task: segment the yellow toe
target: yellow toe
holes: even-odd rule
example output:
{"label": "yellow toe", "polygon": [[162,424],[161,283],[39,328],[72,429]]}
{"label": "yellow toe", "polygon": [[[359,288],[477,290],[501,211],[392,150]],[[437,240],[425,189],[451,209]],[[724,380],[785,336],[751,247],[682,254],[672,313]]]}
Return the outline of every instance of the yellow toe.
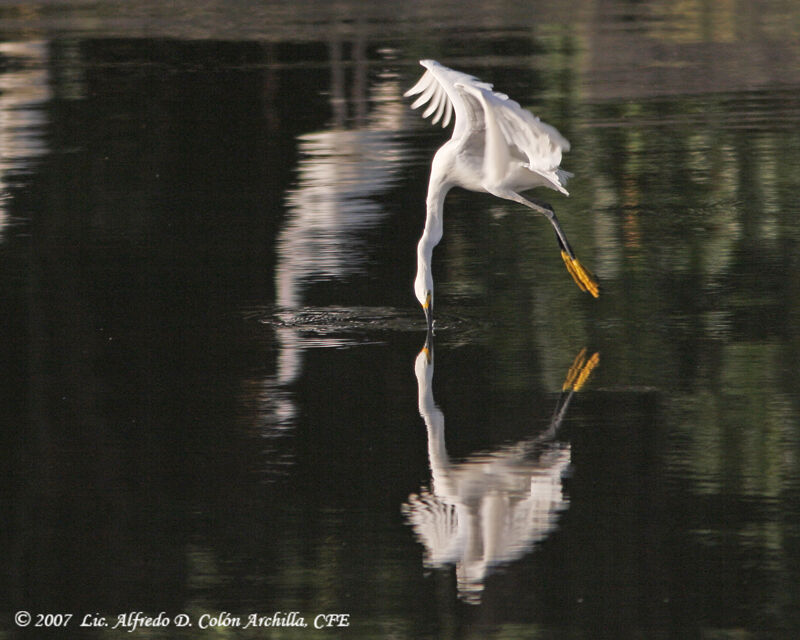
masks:
{"label": "yellow toe", "polygon": [[595,276],[579,262],[577,258],[570,257],[566,252],[562,250],[561,255],[568,271],[581,290],[590,293],[594,298],[599,298],[599,284]]}

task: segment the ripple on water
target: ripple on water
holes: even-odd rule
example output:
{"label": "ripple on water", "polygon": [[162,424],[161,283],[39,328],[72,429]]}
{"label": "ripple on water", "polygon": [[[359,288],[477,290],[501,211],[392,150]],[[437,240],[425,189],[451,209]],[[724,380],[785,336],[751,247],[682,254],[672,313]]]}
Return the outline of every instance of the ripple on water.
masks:
{"label": "ripple on water", "polygon": [[[366,307],[362,306],[344,307],[303,307],[295,309],[283,309],[275,307],[259,307],[246,310],[244,314],[247,319],[256,319],[259,323],[278,329],[285,328],[294,330],[310,336],[350,336],[351,340],[344,340],[348,344],[361,344],[382,342],[377,336],[387,332],[410,332],[419,333],[425,331],[425,323],[423,315],[416,309],[400,309],[392,307]],[[469,334],[480,330],[483,324],[472,319],[450,315],[437,315],[435,322],[435,332],[439,334],[445,332],[462,335],[464,339]],[[355,340],[356,333],[359,339]]]}

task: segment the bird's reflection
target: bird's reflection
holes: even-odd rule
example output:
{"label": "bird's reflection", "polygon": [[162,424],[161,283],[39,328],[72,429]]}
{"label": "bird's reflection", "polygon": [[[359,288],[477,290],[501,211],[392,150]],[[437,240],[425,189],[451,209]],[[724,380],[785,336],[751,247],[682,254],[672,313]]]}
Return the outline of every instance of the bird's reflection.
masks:
{"label": "bird's reflection", "polygon": [[463,462],[453,462],[448,455],[445,442],[444,415],[434,401],[432,386],[434,365],[432,337],[429,333],[425,346],[416,358],[415,371],[418,383],[419,410],[427,428],[429,461],[431,470],[430,488],[411,495],[402,508],[406,518],[425,548],[425,563],[429,568],[455,564],[459,596],[468,603],[480,603],[485,580],[493,568],[520,558],[537,542],[546,538],[555,527],[559,515],[569,504],[562,491],[562,479],[570,463],[570,445],[555,438],[574,393],[582,387],[599,361],[599,353],[587,358],[586,348],[579,353],[567,374],[563,389],[548,428],[537,436],[491,452],[471,456]]}

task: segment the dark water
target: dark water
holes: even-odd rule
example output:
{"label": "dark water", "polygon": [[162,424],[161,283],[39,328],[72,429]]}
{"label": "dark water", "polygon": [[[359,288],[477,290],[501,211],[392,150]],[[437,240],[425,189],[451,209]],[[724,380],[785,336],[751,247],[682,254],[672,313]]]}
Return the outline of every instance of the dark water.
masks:
{"label": "dark water", "polygon": [[[15,636],[17,612],[73,615],[52,637],[121,637],[117,616],[131,612],[170,617],[170,626],[137,628],[128,637],[151,638],[792,638],[800,636],[800,207],[800,14],[791,2],[610,3],[372,3],[43,3],[0,7],[0,414],[2,418],[0,638]],[[401,94],[419,78],[421,57],[431,57],[493,82],[569,137],[570,199],[548,192],[578,254],[602,281],[599,301],[579,292],[566,273],[547,224],[507,203],[460,191],[447,198],[444,242],[436,249],[437,335],[426,355],[424,321],[411,289],[430,158],[447,136],[411,112]],[[246,627],[250,614],[303,617],[308,627]],[[318,614],[348,614],[348,627],[314,630]],[[80,629],[87,613],[109,627]],[[177,628],[180,613],[194,626]]]}

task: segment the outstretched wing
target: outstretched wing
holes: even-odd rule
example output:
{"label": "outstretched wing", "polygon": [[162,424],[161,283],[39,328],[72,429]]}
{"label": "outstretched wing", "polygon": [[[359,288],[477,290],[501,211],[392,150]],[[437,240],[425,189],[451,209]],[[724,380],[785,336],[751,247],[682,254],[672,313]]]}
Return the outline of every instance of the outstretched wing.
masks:
{"label": "outstretched wing", "polygon": [[455,119],[453,137],[457,137],[465,131],[474,130],[482,130],[484,126],[482,108],[473,97],[463,91],[459,86],[476,86],[491,92],[493,85],[482,82],[473,76],[450,69],[433,60],[421,60],[420,64],[427,70],[417,83],[403,95],[407,97],[421,94],[410,106],[415,109],[427,104],[429,105],[421,115],[425,118],[433,115],[432,124],[442,121],[442,127],[447,127],[455,111]]}
{"label": "outstretched wing", "polygon": [[483,108],[487,134],[487,159],[491,154],[497,158],[514,155],[527,158],[527,168],[554,183],[554,188],[566,193],[562,185],[571,174],[559,169],[562,153],[569,150],[570,144],[554,127],[545,123],[507,96],[484,88],[471,85],[464,85],[463,90],[476,98]]}
{"label": "outstretched wing", "polygon": [[487,131],[487,160],[492,157],[497,167],[512,156],[527,158],[527,168],[552,182],[554,188],[565,193],[563,185],[571,174],[559,169],[562,153],[569,150],[571,144],[553,127],[543,122],[506,95],[493,90],[493,86],[465,73],[452,70],[432,60],[422,60],[421,64],[428,69],[415,86],[406,92],[406,96],[421,94],[411,106],[417,108],[427,103],[429,107],[422,113],[423,117],[434,115],[432,122],[436,123],[444,116],[442,127],[448,126],[453,110],[456,118],[453,134],[454,139],[466,131]]}

